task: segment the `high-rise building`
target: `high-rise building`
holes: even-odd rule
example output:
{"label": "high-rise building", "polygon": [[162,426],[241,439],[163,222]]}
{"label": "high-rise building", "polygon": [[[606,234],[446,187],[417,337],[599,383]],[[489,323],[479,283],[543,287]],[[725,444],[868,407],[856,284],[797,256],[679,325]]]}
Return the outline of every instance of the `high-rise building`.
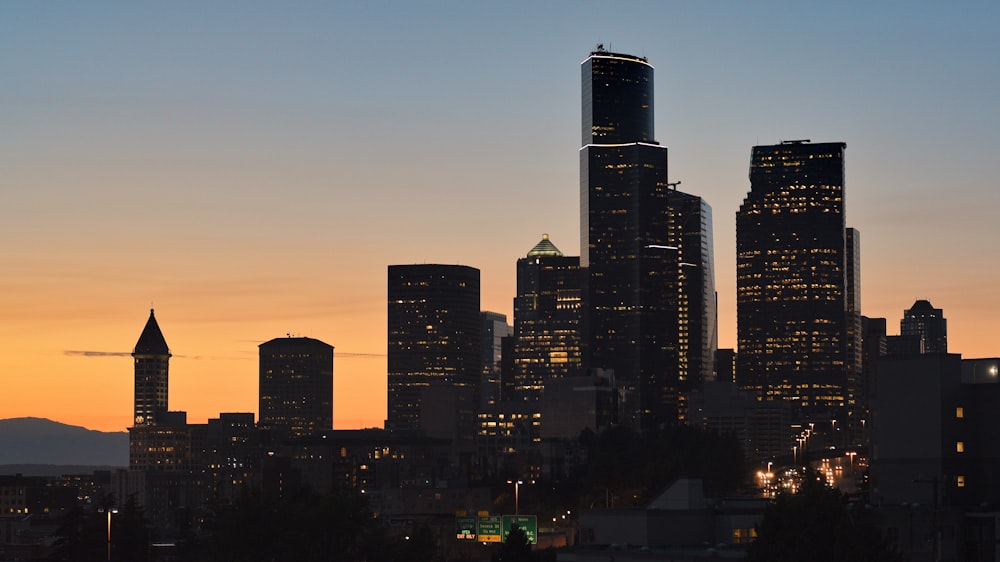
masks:
{"label": "high-rise building", "polygon": [[943,309],[934,308],[929,301],[920,299],[916,301],[910,309],[905,310],[900,325],[900,334],[905,338],[919,338],[922,342],[922,353],[947,353],[947,322],[943,315]]}
{"label": "high-rise building", "polygon": [[737,376],[741,385],[756,390],[760,398],[793,402],[799,421],[828,421],[832,427],[852,412],[854,385],[860,366],[859,278],[857,233],[845,228],[844,201],[844,143],[811,143],[807,141],[789,141],[776,145],[753,147],[750,170],[751,188],[737,214],[737,305],[738,327]]}
{"label": "high-rise building", "polygon": [[186,412],[168,412],[168,375],[170,351],[151,308],[149,317],[132,353],[134,361],[134,424],[129,429],[129,466],[131,470],[176,472],[189,469],[191,460],[190,437],[186,421]]}
{"label": "high-rise building", "polygon": [[150,315],[131,355],[134,360],[134,427],[155,426],[168,411],[168,376],[170,351],[154,315],[154,310],[150,308]]}
{"label": "high-rise building", "polygon": [[259,427],[272,432],[275,437],[302,437],[333,429],[333,383],[334,347],[317,339],[292,336],[270,340],[259,345]]}
{"label": "high-rise building", "polygon": [[[478,406],[477,394],[481,371],[480,270],[460,265],[423,264],[419,265],[389,265],[388,270],[388,413],[386,428],[392,430],[427,430],[431,422],[439,429],[445,423],[440,417],[447,412],[455,417],[451,421],[455,437],[470,447],[475,431],[475,411]],[[448,400],[456,403],[434,403],[433,400]]]}
{"label": "high-rise building", "polygon": [[686,394],[705,373],[711,374],[714,343],[715,303],[710,211],[701,199],[680,193],[667,180],[667,148],[655,142],[653,132],[653,67],[645,58],[605,51],[600,45],[582,64],[582,147],[580,151],[581,235],[580,265],[583,272],[584,367],[611,371],[623,394],[623,423],[649,429],[684,421]]}
{"label": "high-rise building", "polygon": [[507,321],[507,316],[501,313],[489,311],[481,311],[482,328],[481,333],[482,340],[481,349],[481,369],[482,377],[479,388],[480,400],[480,406],[484,408],[494,404],[502,398],[502,375],[503,339],[511,335],[511,328]]}
{"label": "high-rise building", "polygon": [[580,280],[579,257],[565,257],[546,235],[522,258],[517,261],[517,294],[514,300],[514,333],[515,396],[517,400],[538,403],[544,384],[549,380],[582,374],[580,335]]}

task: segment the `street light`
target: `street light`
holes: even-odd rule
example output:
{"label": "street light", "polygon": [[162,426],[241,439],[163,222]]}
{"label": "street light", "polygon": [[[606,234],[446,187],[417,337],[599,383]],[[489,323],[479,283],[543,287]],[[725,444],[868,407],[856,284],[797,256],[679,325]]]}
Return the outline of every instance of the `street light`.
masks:
{"label": "street light", "polygon": [[508,484],[513,484],[515,488],[515,515],[519,515],[519,486],[525,482],[518,480],[514,481],[510,480],[506,480]]}
{"label": "street light", "polygon": [[[107,560],[110,561],[111,559],[111,552],[112,546],[111,539],[111,535],[112,513],[118,513],[117,508],[107,508]],[[106,511],[102,508],[99,508],[99,512]]]}

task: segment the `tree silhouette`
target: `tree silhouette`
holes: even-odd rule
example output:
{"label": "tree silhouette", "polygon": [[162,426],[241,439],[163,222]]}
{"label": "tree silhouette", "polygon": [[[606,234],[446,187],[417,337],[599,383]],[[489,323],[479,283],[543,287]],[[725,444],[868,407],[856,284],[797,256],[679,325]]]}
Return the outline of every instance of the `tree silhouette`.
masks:
{"label": "tree silhouette", "polygon": [[81,507],[77,506],[68,511],[62,518],[55,534],[54,547],[49,559],[55,561],[69,561],[100,560],[105,559],[107,546],[105,534],[106,530],[101,521],[94,513],[85,512]]}
{"label": "tree silhouette", "polygon": [[890,547],[884,539],[869,510],[859,504],[849,504],[847,497],[836,488],[828,487],[814,471],[808,471],[801,488],[797,494],[781,494],[766,510],[757,531],[757,537],[749,546],[746,560],[753,562],[797,562],[807,560],[814,562],[888,562],[903,561],[902,557]]}
{"label": "tree silhouette", "polygon": [[505,542],[501,544],[492,557],[493,562],[532,562],[533,558],[532,556],[531,545],[526,534],[517,524],[512,524]]}

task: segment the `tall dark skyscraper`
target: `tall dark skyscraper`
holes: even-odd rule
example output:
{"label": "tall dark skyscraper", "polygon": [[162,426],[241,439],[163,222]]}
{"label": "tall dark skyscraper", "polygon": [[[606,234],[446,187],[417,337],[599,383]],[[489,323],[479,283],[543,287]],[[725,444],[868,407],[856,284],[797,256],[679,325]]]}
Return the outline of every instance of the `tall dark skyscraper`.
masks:
{"label": "tall dark skyscraper", "polygon": [[[645,58],[608,52],[599,47],[582,64],[582,147],[580,151],[581,177],[581,264],[584,282],[585,367],[612,370],[617,384],[625,390],[624,423],[647,429],[679,423],[685,418],[685,393],[697,386],[704,372],[710,373],[715,344],[705,341],[705,337],[714,341],[715,303],[710,210],[700,199],[680,193],[667,183],[667,149],[653,139],[653,68]],[[711,327],[699,323],[693,332],[692,319],[703,318],[705,310],[708,306]],[[687,292],[694,290],[703,295],[696,297]],[[695,233],[696,242],[687,233]]]}
{"label": "tall dark skyscraper", "polygon": [[549,239],[547,234],[522,258],[517,260],[517,295],[514,301],[514,354],[516,399],[537,403],[546,380],[583,374],[580,329],[581,306],[579,257],[566,257]]}
{"label": "tall dark skyscraper", "polygon": [[751,188],[737,214],[737,252],[738,380],[743,386],[755,389],[763,399],[786,400],[795,404],[800,421],[846,420],[847,415],[855,415],[853,395],[860,366],[860,337],[858,232],[845,228],[844,199],[844,143],[810,143],[806,141],[789,141],[777,145],[753,147],[750,170]]}
{"label": "tall dark skyscraper", "polygon": [[134,361],[134,427],[154,426],[162,420],[168,410],[168,376],[170,353],[168,346],[155,318],[152,308],[149,317],[132,353]]}
{"label": "tall dark skyscraper", "polygon": [[286,337],[273,339],[259,345],[259,428],[270,430],[278,437],[296,437],[305,436],[333,428],[333,383],[334,347],[316,339],[305,337]]}
{"label": "tall dark skyscraper", "polygon": [[[480,270],[468,266],[425,264],[421,265],[392,265],[388,267],[388,407],[387,428],[393,430],[409,430],[426,429],[427,419],[422,423],[421,419],[441,415],[446,411],[455,415],[454,423],[455,435],[470,443],[475,431],[475,411],[478,406],[477,390],[481,376]],[[426,402],[429,396],[447,396],[456,400],[456,404],[439,407]]]}
{"label": "tall dark skyscraper", "polygon": [[933,307],[928,300],[917,300],[910,309],[905,310],[900,325],[900,335],[906,338],[918,339],[922,341],[922,353],[947,353],[947,322],[943,315],[943,310]]}

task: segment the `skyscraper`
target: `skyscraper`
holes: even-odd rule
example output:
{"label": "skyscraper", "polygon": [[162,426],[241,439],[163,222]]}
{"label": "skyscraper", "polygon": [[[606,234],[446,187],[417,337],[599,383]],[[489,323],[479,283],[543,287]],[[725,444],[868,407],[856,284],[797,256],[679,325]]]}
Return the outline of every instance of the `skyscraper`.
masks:
{"label": "skyscraper", "polygon": [[545,236],[522,258],[517,260],[517,294],[514,301],[514,354],[516,399],[536,403],[536,408],[545,382],[549,380],[582,374],[580,335],[580,280],[579,257],[567,257]]}
{"label": "skyscraper", "polygon": [[511,329],[505,314],[489,311],[481,311],[481,336],[482,340],[481,347],[481,378],[479,388],[481,407],[486,407],[495,403],[501,399],[502,393],[502,346],[503,339],[511,336]]}
{"label": "skyscraper", "polygon": [[[681,193],[667,182],[667,148],[655,142],[653,132],[653,68],[645,58],[605,51],[600,45],[582,64],[582,147],[580,151],[581,235],[580,263],[584,281],[583,297],[586,368],[612,370],[617,384],[624,390],[623,423],[649,429],[683,421],[685,393],[695,386],[704,372],[710,373],[714,345],[704,339],[714,339],[714,279],[711,251],[711,223],[709,207],[698,198]],[[691,331],[691,319],[702,318],[707,309],[712,321]]]}
{"label": "skyscraper", "polygon": [[334,347],[314,338],[289,336],[270,340],[259,345],[259,428],[271,431],[277,438],[306,436],[333,428],[333,383]]}
{"label": "skyscraper", "polygon": [[843,420],[852,408],[853,382],[860,368],[860,336],[858,247],[856,231],[845,229],[844,202],[844,143],[811,143],[807,141],[790,141],[775,145],[753,147],[750,170],[751,188],[737,214],[737,253],[738,381],[745,387],[754,388],[762,399],[787,400],[795,404],[800,421]]}
{"label": "skyscraper", "polygon": [[947,321],[944,317],[942,309],[934,308],[928,300],[916,300],[910,309],[905,310],[900,325],[900,334],[905,338],[912,338],[922,340],[922,353],[947,353]]}
{"label": "skyscraper", "polygon": [[[454,413],[453,425],[456,437],[470,445],[475,431],[475,410],[478,406],[477,391],[481,373],[480,271],[470,266],[424,264],[420,265],[389,265],[388,270],[388,415],[386,425],[390,430],[408,430],[427,429],[429,418]],[[455,404],[436,407],[427,397],[455,400]]]}
{"label": "skyscraper", "polygon": [[154,310],[150,308],[150,315],[131,355],[134,360],[134,427],[153,426],[160,422],[168,410],[168,376],[170,351],[154,315]]}

